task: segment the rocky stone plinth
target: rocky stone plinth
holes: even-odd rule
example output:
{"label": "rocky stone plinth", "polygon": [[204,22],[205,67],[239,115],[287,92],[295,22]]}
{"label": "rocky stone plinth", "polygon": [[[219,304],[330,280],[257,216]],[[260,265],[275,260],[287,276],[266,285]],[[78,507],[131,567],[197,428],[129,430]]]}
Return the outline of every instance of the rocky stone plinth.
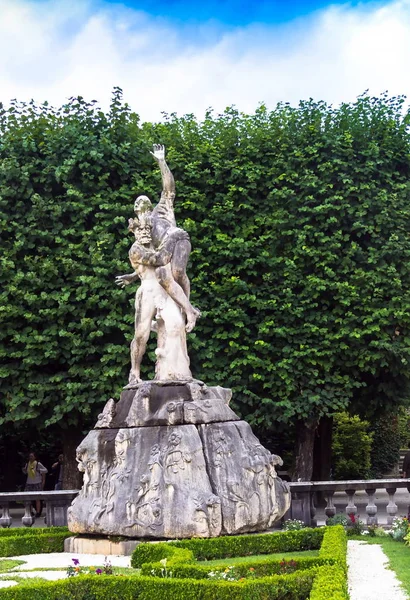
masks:
{"label": "rocky stone plinth", "polygon": [[123,391],[119,402],[108,401],[95,426],[76,450],[80,470],[84,472],[83,488],[68,511],[68,528],[75,533],[118,535],[136,538],[171,538],[206,537],[266,530],[282,517],[290,505],[289,487],[277,477],[275,466],[282,463],[280,458],[272,454],[261,445],[248,424],[238,418],[229,406],[231,390],[219,387],[208,387],[199,381],[177,382],[153,382],[144,382]]}

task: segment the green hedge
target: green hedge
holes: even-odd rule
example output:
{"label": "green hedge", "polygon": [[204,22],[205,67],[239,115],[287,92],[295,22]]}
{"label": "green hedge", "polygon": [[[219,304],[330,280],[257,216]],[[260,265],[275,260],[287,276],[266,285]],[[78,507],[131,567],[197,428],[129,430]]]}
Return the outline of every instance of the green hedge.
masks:
{"label": "green hedge", "polygon": [[28,530],[27,534],[18,533],[15,535],[6,535],[0,536],[0,557],[4,557],[24,555],[36,553],[64,552],[64,540],[72,535],[68,530],[53,532],[46,529],[41,529],[46,533],[41,533],[37,535],[33,535],[32,530]]}
{"label": "green hedge", "polygon": [[[142,563],[144,572],[152,568],[164,568],[158,561],[167,557],[167,571],[172,570],[172,578],[145,576],[83,576],[55,582],[26,583],[22,586],[0,590],[0,600],[108,600],[116,598],[129,600],[259,600],[347,600],[346,557],[346,534],[342,526],[326,528],[250,536],[242,536],[243,543],[239,543],[237,536],[233,537],[139,545],[140,552],[134,551],[133,564],[150,556],[157,564]],[[268,553],[287,550],[310,549],[320,546],[319,557],[294,558],[298,569],[295,573],[280,575],[274,574],[280,563],[275,559],[235,565],[235,570],[244,577],[252,566],[255,570],[253,574],[255,578],[232,582],[204,579],[209,571],[217,569],[195,564],[196,552],[201,556],[205,553],[210,557],[213,551],[219,558],[222,540],[241,550],[242,557],[260,551],[262,547]],[[55,539],[67,537],[70,533],[66,531],[46,536],[47,534],[10,537],[0,541],[34,543],[36,552],[44,552],[42,545],[43,538]]]}
{"label": "green hedge", "polygon": [[9,528],[0,529],[0,538],[5,537],[14,537],[21,536],[36,535],[34,536],[45,534],[66,533],[72,536],[67,527],[52,527],[36,528],[22,527],[20,528],[13,527]]}
{"label": "green hedge", "polygon": [[237,536],[228,536],[217,538],[194,539],[159,543],[140,543],[132,554],[131,565],[135,568],[140,568],[144,563],[155,562],[161,559],[171,557],[169,547],[185,548],[192,551],[194,556],[198,560],[209,560],[225,558],[236,556],[247,556],[257,554],[271,554],[279,552],[300,551],[320,548],[324,533],[324,529],[307,529],[269,534],[260,534]]}
{"label": "green hedge", "polygon": [[345,570],[337,565],[333,565],[331,566],[324,566],[319,568],[315,577],[311,592],[308,600],[349,600],[348,588],[347,583],[347,579]]}
{"label": "green hedge", "polygon": [[61,581],[53,582],[36,583],[29,586],[9,588],[0,591],[0,600],[111,600],[115,599],[128,600],[198,600],[281,600],[305,600],[308,596],[311,589],[315,573],[307,571],[284,576],[278,576],[241,582],[221,582],[173,579],[164,579],[152,577],[104,576],[83,576]]}
{"label": "green hedge", "polygon": [[[191,564],[184,564],[177,561],[175,556],[172,560],[167,560],[166,567],[168,572],[172,572],[172,577],[179,578],[202,579],[207,579],[209,572],[223,571],[227,565],[209,566],[195,563]],[[256,560],[253,562],[248,561],[245,563],[234,563],[235,571],[239,577],[247,577],[251,568],[255,577],[264,577],[283,574],[282,566],[283,562],[282,559],[271,558],[264,560]],[[316,557],[311,557],[301,558],[294,559],[295,566],[295,570],[308,570],[320,566],[333,563],[333,559]],[[149,576],[154,572],[159,576],[164,566],[159,562],[153,563],[144,563],[141,568],[141,574]]]}
{"label": "green hedge", "polygon": [[[193,562],[193,555],[192,551],[175,547],[173,543],[160,543],[158,544],[149,544],[152,548],[151,557],[155,556],[156,562],[141,563],[142,574],[148,576],[154,573],[159,576],[164,567],[159,561],[164,558],[168,559],[166,565],[168,572],[172,572],[172,576],[176,578],[206,579],[211,571],[223,571],[226,565],[216,566],[210,566]],[[338,564],[342,569],[346,570],[346,559],[347,541],[345,532],[342,526],[321,529],[323,541],[320,548],[319,557],[299,557],[293,561],[296,570],[304,570],[326,565]],[[255,577],[264,577],[283,573],[281,559],[271,557],[264,560],[256,560],[252,562],[240,563],[235,563],[235,571],[241,578],[248,575],[251,568]],[[300,535],[303,531],[309,536],[307,529],[296,532],[295,543],[299,545],[301,541]],[[147,555],[147,548],[142,548],[139,558],[143,555]],[[252,536],[247,536],[249,545],[252,546]],[[289,536],[281,533],[278,537],[286,537],[289,544]],[[138,556],[137,548],[133,555]],[[139,560],[134,560],[135,565]]]}

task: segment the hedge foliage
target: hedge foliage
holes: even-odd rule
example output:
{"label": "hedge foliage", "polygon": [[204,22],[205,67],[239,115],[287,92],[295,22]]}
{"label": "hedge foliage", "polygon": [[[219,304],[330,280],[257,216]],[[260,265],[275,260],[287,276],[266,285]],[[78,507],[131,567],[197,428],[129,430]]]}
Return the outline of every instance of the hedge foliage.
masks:
{"label": "hedge foliage", "polygon": [[[254,569],[253,578],[235,582],[206,580],[207,573],[215,568],[195,564],[194,551],[177,545],[177,542],[148,544],[141,544],[142,552],[133,554],[132,565],[140,564],[137,559],[142,560],[148,556],[158,561],[167,558],[167,570],[172,572],[172,577],[146,576],[144,573],[164,566],[160,564],[142,564],[143,576],[81,576],[62,581],[27,584],[22,587],[0,590],[0,600],[100,600],[110,598],[149,600],[216,600],[284,600],[304,600],[309,597],[315,600],[345,600],[346,580],[346,535],[343,527],[335,527],[313,530],[321,534],[315,537],[311,535],[312,529],[257,536],[245,536],[249,551],[244,552],[245,545],[240,546],[244,556],[255,553],[251,538],[284,538],[283,546],[292,550],[300,549],[301,544],[312,549],[321,543],[318,558],[298,558],[293,561],[297,564],[297,571],[286,575],[275,574],[280,562],[274,559],[252,563],[238,564],[235,568],[240,575],[249,573],[249,567]],[[213,546],[207,553],[211,559],[212,549],[218,557],[221,548],[213,545],[214,539],[202,540]],[[254,545],[268,549],[268,544],[262,545],[260,539]],[[147,545],[152,548],[151,555],[147,551]],[[293,548],[288,547],[293,538]],[[238,547],[232,537],[234,547]],[[300,539],[303,532],[305,540]]]}
{"label": "hedge foliage", "polygon": [[28,536],[32,535],[36,536],[45,534],[66,533],[72,535],[69,531],[67,527],[46,527],[42,528],[34,527],[12,527],[8,528],[0,528],[0,538],[5,537]]}
{"label": "hedge foliage", "polygon": [[0,590],[0,600],[112,600],[116,599],[127,600],[203,600],[271,600],[304,600],[308,597],[314,578],[314,572],[301,572],[284,576],[278,576],[240,582],[220,582],[180,579],[163,579],[155,577],[83,576],[55,582],[47,582]]}
{"label": "hedge foliage", "polygon": [[137,546],[133,553],[131,560],[131,567],[140,568],[144,563],[157,561],[163,558],[170,558],[173,554],[170,548],[185,549],[192,551],[195,560],[209,560],[225,558],[236,556],[246,556],[260,554],[271,554],[279,552],[300,551],[320,548],[325,530],[321,528],[314,529],[306,528],[301,530],[267,534],[258,534],[235,536],[226,536],[215,538],[195,538],[188,540],[154,543],[142,543]]}
{"label": "hedge foliage", "polygon": [[[4,530],[8,533],[0,532],[0,557],[4,557],[43,553],[64,552],[64,540],[73,535],[65,528],[46,528],[40,530],[40,534],[38,529],[27,529],[22,530],[18,529]],[[13,536],[7,532],[16,532]]]}
{"label": "hedge foliage", "polygon": [[[200,123],[192,116],[170,117],[160,124],[143,123],[122,103],[120,90],[116,90],[108,113],[78,97],[60,108],[14,103],[9,110],[0,109],[0,223],[2,243],[0,262],[0,375],[1,379],[0,422],[16,423],[27,420],[40,426],[63,422],[67,427],[95,417],[106,398],[119,395],[129,368],[129,343],[133,334],[133,289],[116,289],[114,276],[129,271],[127,223],[135,196],[141,192],[158,199],[161,178],[149,153],[152,143],[165,143],[177,184],[176,219],[191,235],[193,248],[189,271],[192,282],[192,300],[202,311],[202,317],[188,341],[194,375],[210,384],[228,385],[234,389],[236,408],[254,424],[314,418],[345,409],[352,402],[370,412],[381,406],[393,408],[407,397],[410,371],[410,279],[409,198],[410,162],[408,120],[401,98],[363,96],[353,103],[333,108],[321,102],[302,102],[296,107],[280,104],[272,112],[261,105],[252,116],[229,109],[219,116],[209,112]],[[154,368],[146,362],[143,377]]]}

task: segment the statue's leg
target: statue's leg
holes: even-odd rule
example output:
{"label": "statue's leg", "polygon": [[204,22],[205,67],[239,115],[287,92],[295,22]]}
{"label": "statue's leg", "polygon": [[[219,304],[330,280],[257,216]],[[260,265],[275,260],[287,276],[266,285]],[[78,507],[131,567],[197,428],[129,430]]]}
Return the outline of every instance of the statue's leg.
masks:
{"label": "statue's leg", "polygon": [[186,272],[186,270],[191,250],[191,244],[189,240],[181,240],[176,242],[172,255],[171,264],[172,273],[175,280],[182,288],[188,300],[190,296],[190,282]]}
{"label": "statue's leg", "polygon": [[192,330],[200,313],[190,304],[189,300],[180,284],[175,281],[170,264],[165,265],[165,266],[157,268],[156,271],[157,279],[161,285],[169,295],[179,306],[184,311],[187,320],[186,327],[186,331],[188,332]]}
{"label": "statue's leg", "polygon": [[141,287],[136,294],[135,311],[135,334],[130,346],[131,356],[131,369],[129,377],[129,383],[132,384],[140,382],[140,368],[142,359],[146,349],[147,342],[149,338],[151,326],[151,322],[155,314],[155,306],[153,293],[145,290]]}

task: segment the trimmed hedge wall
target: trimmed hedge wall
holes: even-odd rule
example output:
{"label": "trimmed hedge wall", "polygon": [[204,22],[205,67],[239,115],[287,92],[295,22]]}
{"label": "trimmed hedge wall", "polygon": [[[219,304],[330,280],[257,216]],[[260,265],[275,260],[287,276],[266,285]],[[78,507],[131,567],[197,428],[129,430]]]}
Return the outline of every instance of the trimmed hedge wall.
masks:
{"label": "trimmed hedge wall", "polygon": [[14,529],[4,530],[0,532],[0,557],[6,557],[24,555],[36,553],[41,553],[64,552],[64,540],[72,535],[67,528],[43,528],[41,529]]}
{"label": "trimmed hedge wall", "polygon": [[[167,570],[172,572],[172,577],[167,578],[151,576],[82,576],[56,582],[26,583],[22,586],[0,590],[0,600],[109,600],[119,598],[126,600],[304,600],[348,600],[346,572],[346,534],[342,525],[312,530],[308,529],[292,532],[229,537],[150,544],[144,543],[137,547],[132,558],[133,567],[141,565],[144,572],[154,568],[164,568],[158,561],[167,558]],[[278,552],[320,548],[319,557],[295,558],[298,570],[294,573],[280,575],[274,574],[279,565],[278,559],[268,559],[258,562],[235,565],[235,571],[246,573],[253,566],[255,578],[232,582],[205,579],[208,572],[217,568],[197,564],[195,558],[206,554],[208,558],[220,558],[223,544],[232,543],[230,557],[234,555],[232,547],[238,548],[243,556],[264,552]],[[36,551],[43,551],[38,544],[39,538],[48,537],[43,533],[39,536],[4,536],[9,541],[19,539],[26,541],[29,537],[36,545]],[[54,537],[70,535],[65,531],[55,533]],[[148,556],[157,562],[149,565],[145,562]]]}
{"label": "trimmed hedge wall", "polygon": [[281,600],[304,600],[308,597],[314,578],[314,572],[305,571],[300,573],[283,576],[278,576],[242,582],[217,582],[205,580],[167,579],[153,577],[83,576],[61,581],[38,583],[29,586],[9,588],[0,591],[0,600],[112,600],[116,599],[127,600],[203,600]]}
{"label": "trimmed hedge wall", "polygon": [[272,554],[278,552],[300,551],[320,548],[324,533],[324,528],[307,529],[268,534],[258,534],[238,536],[228,536],[217,538],[197,538],[172,542],[166,542],[153,544],[149,543],[140,543],[132,554],[131,565],[135,568],[140,568],[144,563],[157,561],[171,556],[170,547],[184,548],[192,551],[196,560],[210,560],[258,554]]}
{"label": "trimmed hedge wall", "polygon": [[0,538],[7,537],[26,536],[33,535],[37,536],[37,535],[61,533],[66,533],[72,536],[73,534],[69,531],[67,527],[50,527],[38,528],[28,527],[14,528],[5,528],[0,529]]}

